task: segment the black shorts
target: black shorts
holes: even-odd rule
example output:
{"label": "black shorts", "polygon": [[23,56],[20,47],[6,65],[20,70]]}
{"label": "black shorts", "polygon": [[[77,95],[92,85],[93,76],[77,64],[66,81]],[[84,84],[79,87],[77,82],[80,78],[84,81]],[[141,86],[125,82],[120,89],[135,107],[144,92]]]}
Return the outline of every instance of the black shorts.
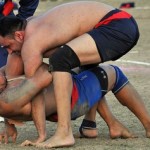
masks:
{"label": "black shorts", "polygon": [[137,24],[133,17],[129,14],[123,11],[116,9],[111,11],[103,17],[100,22],[96,25],[94,29],[88,32],[89,35],[93,38],[95,42],[101,58],[103,62],[111,60],[115,60],[119,58],[125,54],[135,46],[139,38],[139,32]]}

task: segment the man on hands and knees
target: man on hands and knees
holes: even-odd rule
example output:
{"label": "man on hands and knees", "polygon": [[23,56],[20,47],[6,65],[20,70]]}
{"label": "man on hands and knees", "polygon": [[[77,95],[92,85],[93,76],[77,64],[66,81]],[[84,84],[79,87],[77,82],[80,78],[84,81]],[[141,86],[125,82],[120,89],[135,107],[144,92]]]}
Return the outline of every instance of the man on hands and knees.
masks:
{"label": "man on hands and knees", "polygon": [[[77,75],[72,74],[73,90],[71,96],[71,119],[75,119],[85,114],[90,110],[91,111],[96,108],[98,112],[108,125],[110,133],[110,138],[119,138],[117,137],[126,138],[132,138],[136,137],[123,126],[111,113],[104,97],[109,91],[113,92],[120,103],[128,107],[139,119],[142,123],[145,128],[147,137],[149,137],[150,133],[150,117],[140,97],[137,93],[133,88],[126,77],[117,66],[104,65],[106,66],[102,66],[96,67],[90,70],[85,71]],[[32,108],[31,102],[24,104],[20,103],[20,99],[23,99],[19,93],[14,93],[17,95],[12,98],[7,96],[7,94],[13,93],[12,88],[17,80],[11,82],[8,85],[6,91],[4,90],[0,97],[1,101],[0,102],[1,109],[0,115],[10,119],[25,120],[33,120],[32,115],[31,106]],[[36,102],[43,101],[39,103],[43,106],[39,108],[45,108],[45,115],[47,119],[53,121],[57,121],[56,117],[57,109],[55,97],[53,84],[51,84],[43,90],[37,95],[44,94],[44,99],[41,98],[35,101],[35,97],[31,100]],[[42,77],[43,71],[45,68],[39,68],[34,77],[30,79],[22,79],[21,83],[17,83],[20,85],[15,85],[16,89],[20,88],[20,92],[23,91],[25,84],[28,80],[32,83],[38,81],[37,87],[39,87],[41,80],[46,74]],[[47,147],[47,141],[43,143],[39,144],[41,142],[38,137],[38,142],[25,141],[21,146],[30,145],[35,145],[39,147]],[[40,138],[44,132],[43,122],[40,118],[38,121],[36,120],[35,124],[37,128]],[[40,112],[35,113],[38,117],[43,118]],[[16,98],[19,103],[17,106],[19,106],[16,113]],[[24,98],[29,98],[28,93],[24,93]],[[129,106],[134,103],[136,107]],[[86,136],[90,137],[91,135],[87,134]],[[129,96],[125,96],[128,92]],[[34,88],[33,91],[38,88]]]}
{"label": "man on hands and knees", "polygon": [[[111,130],[118,128],[118,132],[116,136],[125,137],[123,138],[136,137],[128,131],[111,113],[104,98],[101,98],[108,92],[106,92],[102,94],[102,91],[106,91],[107,87],[108,80],[106,77],[105,83],[107,83],[100,86],[100,80],[102,81],[103,80],[103,76],[100,72],[102,68],[100,67],[93,69],[94,70],[84,72],[78,75],[72,75],[74,86],[72,94],[72,98],[71,109],[72,107],[71,117],[73,120],[85,114],[86,112],[95,107],[98,108],[100,114],[104,119],[108,125]],[[22,121],[26,121],[34,119],[33,113],[39,117],[40,118],[46,118],[43,116],[46,116],[48,120],[58,121],[56,119],[56,103],[55,99],[53,86],[52,84],[43,90],[32,99],[32,103],[34,101],[37,103],[41,102],[40,103],[40,109],[44,109],[45,113],[46,114],[42,116],[40,111],[36,112],[36,113],[31,111],[33,105],[30,103],[23,105],[18,104],[17,113],[16,110],[16,106],[13,104],[16,103],[16,99],[21,99],[22,97],[23,96],[18,93],[14,93],[14,89],[12,92],[12,87],[16,88],[16,89],[20,88],[20,92],[25,90],[24,89],[25,83],[27,79],[19,78],[17,74],[17,78],[13,78],[15,79],[10,82],[8,82],[8,84],[6,88],[1,94],[1,100],[0,102],[1,110],[0,114],[8,119],[15,119]],[[21,144],[23,145],[21,146],[31,145],[35,145],[40,146],[42,145],[37,144],[45,140],[46,136],[45,135],[45,129],[41,123],[45,123],[45,121],[41,121],[39,125],[39,119],[38,122],[35,122],[35,125],[37,128],[39,135],[38,139],[33,142],[27,140]],[[37,80],[39,81],[42,75],[42,71],[37,71],[37,72],[34,77],[34,79],[32,78],[30,82],[33,80]],[[11,121],[7,121],[6,126],[8,129],[13,127],[12,126],[12,120]],[[79,85],[85,84],[87,88],[86,90],[87,90],[85,94],[83,92],[83,87]],[[92,93],[95,101],[92,101],[91,97],[88,93],[92,88]],[[9,73],[9,77],[13,76],[14,77],[17,72],[10,71]],[[115,79],[115,76],[114,72],[110,70],[108,77],[112,76],[113,73]],[[85,76],[86,74],[88,78],[83,81],[78,81]],[[95,77],[95,70],[99,70],[97,75],[100,77]],[[13,98],[8,96],[10,93],[15,95]],[[112,85],[114,81],[112,79],[110,85]],[[104,68],[109,69],[109,66],[105,66]],[[96,92],[95,89],[95,85],[98,90]],[[36,105],[38,110],[39,109],[39,105]],[[41,98],[37,99],[37,95]],[[85,98],[89,96],[88,100]],[[16,133],[15,129],[14,127],[14,133]],[[24,94],[28,96],[28,93]],[[40,96],[44,95],[44,99],[43,97]],[[7,101],[9,103],[6,103],[6,99]],[[41,140],[41,137],[45,137],[43,138]],[[112,136],[110,132],[111,138]],[[11,122],[11,124],[8,123]],[[12,113],[7,113],[10,112]]]}
{"label": "man on hands and knees", "polygon": [[[48,87],[43,90],[32,99],[32,102],[27,104],[21,105],[20,104],[14,105],[15,102],[16,104],[16,99],[21,99],[22,95],[26,95],[30,94],[26,91],[24,91],[26,84],[25,78],[18,76],[22,74],[23,74],[23,64],[20,55],[14,53],[7,59],[13,63],[9,63],[9,67],[8,64],[5,69],[5,73],[8,80],[8,84],[6,88],[1,94],[1,112],[0,114],[4,116],[8,119],[15,119],[23,121],[30,120],[34,120],[39,135],[38,139],[33,142],[29,141],[28,140],[22,143],[22,146],[33,144],[31,145],[35,145],[35,143],[39,143],[45,140],[46,136],[45,125],[43,125],[45,122],[45,114],[49,120],[53,120],[53,116],[52,114],[56,113],[56,105],[54,96],[53,87],[52,85]],[[81,98],[74,97],[75,94],[76,96],[76,86],[75,86],[73,91],[72,96],[73,103],[71,107],[73,108],[72,113],[72,119],[79,117],[89,110],[89,107],[82,109],[82,106],[87,105],[88,102],[84,100],[83,103],[82,100],[86,98],[82,96],[84,95],[82,94],[78,96]],[[102,107],[106,108],[102,116],[105,118],[104,115],[106,115],[110,122],[110,120],[115,123],[119,125],[121,125],[121,129],[117,130],[122,130],[126,131],[127,134],[128,132],[128,137],[131,137],[131,133],[112,116],[114,115],[111,114],[107,105],[108,104],[104,101],[100,107]],[[13,124],[15,122],[11,120],[7,121],[6,119],[6,131],[3,131],[7,133],[6,134],[5,142],[7,143],[8,141],[8,137],[11,135],[17,135],[16,129]],[[41,77],[47,78],[46,77],[43,73],[44,69],[39,69],[43,67],[40,67],[34,77],[29,82],[36,80],[41,82]],[[73,75],[73,79],[78,82],[78,76]],[[37,106],[36,110],[40,110],[44,110],[44,114],[42,113],[43,111],[36,111],[32,108]],[[18,94],[16,91],[18,88],[19,88],[19,92]],[[110,127],[110,128],[114,128],[112,123]],[[78,91],[79,89],[82,93],[82,87],[81,90],[78,86]],[[79,110],[80,107],[81,112],[77,113]],[[4,105],[5,102],[8,102],[8,104]],[[16,90],[12,90],[12,87],[16,89]],[[97,108],[97,104],[94,106],[92,106]],[[41,119],[35,120],[38,117]],[[4,136],[1,132],[1,137]],[[82,102],[82,105],[79,105],[81,102]],[[127,138],[127,135],[123,135],[121,136],[126,136]],[[98,95],[100,94],[101,97],[101,91]],[[107,122],[108,126],[110,123]],[[17,108],[17,113],[16,110],[16,106]],[[41,120],[42,117],[44,120]],[[33,91],[36,89],[32,89]],[[12,95],[11,97],[8,95]],[[25,96],[26,98],[29,96]],[[45,107],[46,105],[46,109],[44,109]],[[79,78],[81,78],[80,75]],[[96,100],[95,103],[97,103]],[[34,103],[34,105],[31,104]],[[16,125],[16,120],[15,123]],[[1,140],[2,142],[2,137]]]}

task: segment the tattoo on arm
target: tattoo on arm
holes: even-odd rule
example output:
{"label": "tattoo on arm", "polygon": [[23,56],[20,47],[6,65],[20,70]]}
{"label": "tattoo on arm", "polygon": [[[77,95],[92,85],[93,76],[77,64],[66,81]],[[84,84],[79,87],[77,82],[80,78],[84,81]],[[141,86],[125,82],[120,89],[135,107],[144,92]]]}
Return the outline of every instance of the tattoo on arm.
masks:
{"label": "tattoo on arm", "polygon": [[39,91],[39,90],[34,83],[29,81],[30,80],[21,80],[23,81],[16,86],[11,87],[3,91],[0,96],[1,99],[4,99],[4,101],[11,104],[16,105],[20,107],[24,106],[25,105],[32,100],[32,99]]}

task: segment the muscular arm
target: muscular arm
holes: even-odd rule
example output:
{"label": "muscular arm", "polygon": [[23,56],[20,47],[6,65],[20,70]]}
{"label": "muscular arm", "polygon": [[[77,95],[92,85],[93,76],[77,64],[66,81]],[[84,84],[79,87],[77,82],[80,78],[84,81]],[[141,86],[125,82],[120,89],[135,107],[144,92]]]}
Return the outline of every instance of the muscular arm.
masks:
{"label": "muscular arm", "polygon": [[5,73],[5,66],[4,66],[0,68],[0,73],[4,75]]}
{"label": "muscular arm", "polygon": [[38,42],[38,38],[36,37],[34,36],[36,35],[32,35],[30,39],[30,37],[26,40],[24,40],[24,43],[22,48],[21,55],[24,65],[24,70],[26,77],[30,77],[34,76],[34,75],[36,71],[42,63],[43,62],[42,49],[41,50],[39,45],[38,47],[38,44],[40,40]]}
{"label": "muscular arm", "polygon": [[39,94],[33,99],[32,104],[32,116],[33,120],[38,132],[38,136],[39,135],[37,140],[33,142],[37,143],[42,142],[45,140],[46,136],[46,119],[45,104],[44,95],[42,91],[40,94]]}
{"label": "muscular arm", "polygon": [[[49,26],[51,25],[44,25],[41,23],[39,23],[40,21],[42,22],[41,18],[39,17],[37,17],[37,19],[30,20],[25,31],[25,36],[23,45],[21,50],[21,54],[23,61],[24,65],[24,69],[26,77],[30,77],[34,75],[36,71],[42,63],[43,61],[43,57],[50,55],[54,52],[56,47],[58,46],[56,41],[57,41],[54,31],[48,32],[49,30],[53,30],[48,28],[50,28]],[[49,37],[50,35],[48,34],[51,34],[51,38]],[[37,23],[38,21],[38,26],[37,25],[36,21]]]}
{"label": "muscular arm", "polygon": [[[2,108],[0,111],[1,115],[5,116],[14,115],[19,115],[20,112],[22,112],[23,107],[34,98],[32,102],[32,117],[39,134],[39,138],[35,141],[40,142],[41,142],[45,139],[46,135],[45,124],[45,106],[41,105],[44,104],[43,95],[37,94],[46,84],[48,85],[50,80],[49,79],[49,74],[46,67],[43,66],[42,68],[38,69],[34,76],[27,79],[20,81],[22,82],[17,85],[13,82],[14,86],[10,88],[9,86],[1,93],[0,98],[1,102],[0,103],[0,107]],[[6,67],[2,69],[8,79],[14,78],[24,73],[24,67],[22,59],[20,55],[15,53],[12,53],[12,54],[8,56],[8,61]]]}
{"label": "muscular arm", "polygon": [[16,53],[11,53],[13,54],[8,54],[7,63],[6,65],[1,68],[0,69],[0,73],[1,71],[4,75],[8,76],[6,75],[12,76],[10,75],[15,76],[17,76],[23,74],[24,70],[23,72],[23,62],[21,57],[20,54]]}
{"label": "muscular arm", "polygon": [[[38,132],[39,136],[37,140],[33,142],[39,143],[37,142],[42,142],[45,140],[46,136],[46,131],[45,127],[46,123],[45,118],[45,103],[44,99],[43,94],[42,92],[38,94],[37,94],[40,90],[44,88],[43,86],[42,88],[43,82],[49,83],[49,78],[46,76],[50,74],[47,71],[47,74],[46,74],[42,72],[46,69],[47,70],[46,66],[41,66],[36,73],[33,78],[27,79],[25,79],[19,83],[20,84],[16,86],[15,82],[13,80],[13,85],[15,86],[10,87],[9,83],[7,87],[0,95],[0,114],[5,117],[11,117],[16,116],[16,117],[24,113],[23,109],[26,104],[30,101],[32,100],[32,117]],[[24,146],[25,145],[31,144],[33,143],[29,141],[25,141],[22,145]],[[30,111],[29,110],[31,107],[25,111],[27,111],[28,115]]]}
{"label": "muscular arm", "polygon": [[9,79],[17,76],[23,74],[24,70],[23,72],[23,63],[20,55],[15,53],[11,53],[13,54],[9,54],[7,59],[7,63],[6,66],[2,67],[0,70],[0,88],[1,92],[4,90],[7,85],[6,79]]}
{"label": "muscular arm", "polygon": [[33,97],[44,88],[49,85],[49,84],[51,80],[49,76],[49,72],[47,70],[47,72],[44,70],[48,68],[46,68],[40,67],[37,71],[34,77],[24,80],[18,85],[14,87],[7,89],[9,90],[5,89],[5,90],[1,95],[5,96],[6,103],[7,102],[8,102],[16,108],[20,108],[27,104],[29,102],[30,102]]}
{"label": "muscular arm", "polygon": [[24,74],[23,66],[23,62],[21,57],[20,54],[14,53],[10,54],[9,54],[7,59],[7,63],[5,69],[5,74],[9,80],[9,78],[12,78],[16,77],[23,74]]}

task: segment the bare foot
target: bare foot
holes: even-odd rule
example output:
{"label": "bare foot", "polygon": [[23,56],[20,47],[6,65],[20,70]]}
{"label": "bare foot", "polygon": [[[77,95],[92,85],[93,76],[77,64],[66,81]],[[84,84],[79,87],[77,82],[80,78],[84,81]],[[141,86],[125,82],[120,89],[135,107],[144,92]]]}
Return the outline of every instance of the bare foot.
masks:
{"label": "bare foot", "polygon": [[65,137],[61,137],[59,134],[59,137],[56,133],[55,135],[46,141],[42,143],[36,144],[36,147],[45,148],[52,148],[56,147],[54,148],[59,147],[68,147],[74,145],[75,141],[73,136],[71,135],[69,135]]}
{"label": "bare foot", "polygon": [[7,120],[4,124],[4,122],[0,123],[0,143],[2,143],[4,138],[4,142],[6,144],[8,144],[8,140],[10,136],[12,138],[12,142],[15,143],[16,142],[17,134],[17,130],[14,124],[10,124]]}
{"label": "bare foot", "polygon": [[26,140],[20,145],[23,146],[34,146],[39,143],[42,143],[44,140],[45,142],[46,136],[42,136],[44,137],[39,137],[39,138],[33,141],[27,140]]}
{"label": "bare foot", "polygon": [[96,138],[98,136],[98,132],[97,128],[92,128],[94,129],[82,129],[82,135],[79,131],[76,135],[75,133],[75,138]]}
{"label": "bare foot", "polygon": [[20,146],[23,146],[21,147],[26,146],[34,146],[35,144],[35,143],[29,140],[25,140]]}
{"label": "bare foot", "polygon": [[112,139],[119,138],[137,138],[137,136],[132,133],[124,126],[119,122],[115,122],[110,128],[109,130],[110,132],[110,136]]}

